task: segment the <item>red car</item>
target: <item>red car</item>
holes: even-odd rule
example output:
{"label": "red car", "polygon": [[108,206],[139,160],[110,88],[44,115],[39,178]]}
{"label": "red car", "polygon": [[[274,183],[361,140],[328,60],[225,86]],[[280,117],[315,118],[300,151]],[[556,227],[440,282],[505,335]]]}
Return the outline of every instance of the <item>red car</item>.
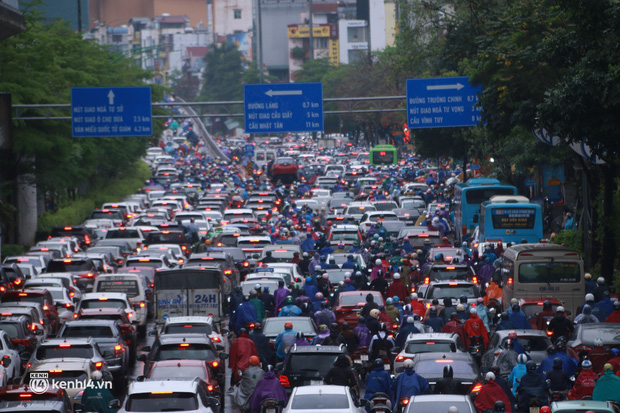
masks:
{"label": "red car", "polygon": [[138,377],[139,382],[145,378],[154,379],[169,379],[189,377],[199,377],[207,384],[207,388],[210,393],[209,396],[218,398],[222,406],[224,405],[224,393],[221,391],[220,384],[217,380],[217,376],[212,371],[208,362],[203,360],[196,360],[185,359],[181,360],[167,360],[154,362],[147,376],[142,376]]}
{"label": "red car", "polygon": [[562,302],[558,299],[546,298],[529,298],[525,299],[519,299],[519,305],[527,318],[533,330],[534,329],[538,329],[536,325],[536,319],[538,314],[542,311],[543,307],[544,301],[550,301],[552,306],[553,314],[545,318],[547,323],[555,316],[556,310],[558,306],[563,306]]}
{"label": "red car", "polygon": [[40,304],[44,312],[45,323],[51,325],[50,334],[55,335],[58,333],[60,325],[60,318],[51,293],[46,289],[33,289],[13,290],[7,290],[1,298],[1,303],[14,302],[32,302]]}
{"label": "red car", "polygon": [[293,182],[297,177],[298,171],[298,166],[294,159],[289,157],[281,157],[276,159],[271,169],[271,173],[272,179],[276,183],[279,179],[284,184],[289,184]]}
{"label": "red car", "polygon": [[357,326],[360,313],[366,302],[366,296],[372,293],[374,301],[380,306],[384,305],[384,301],[380,292],[376,291],[345,291],[338,294],[338,301],[334,309],[337,323],[341,326],[343,322],[347,322],[350,328],[352,329]]}

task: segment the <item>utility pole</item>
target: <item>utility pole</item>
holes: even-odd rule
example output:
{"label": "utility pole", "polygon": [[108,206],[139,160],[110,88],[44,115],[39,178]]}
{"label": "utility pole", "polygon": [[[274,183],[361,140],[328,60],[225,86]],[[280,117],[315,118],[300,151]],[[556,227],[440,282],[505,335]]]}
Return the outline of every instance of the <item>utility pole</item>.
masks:
{"label": "utility pole", "polygon": [[77,0],[77,7],[78,19],[77,18],[78,25],[78,33],[81,33],[82,31],[82,15],[81,4],[81,0]]}
{"label": "utility pole", "polygon": [[310,47],[309,45],[310,55],[310,60],[313,60],[314,56],[313,35],[313,16],[312,9],[313,1],[309,0],[309,39]]}
{"label": "utility pole", "polygon": [[264,82],[263,62],[262,27],[262,21],[261,4],[261,0],[257,0],[257,9],[258,31],[258,39],[257,43],[258,53],[259,77],[261,85]]}

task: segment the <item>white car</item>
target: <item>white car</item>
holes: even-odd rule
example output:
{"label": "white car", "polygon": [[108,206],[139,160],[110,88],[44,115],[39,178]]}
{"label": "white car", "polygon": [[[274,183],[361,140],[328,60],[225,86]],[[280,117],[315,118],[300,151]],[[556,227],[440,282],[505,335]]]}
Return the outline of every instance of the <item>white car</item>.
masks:
{"label": "white car", "polygon": [[208,335],[218,350],[225,350],[224,336],[214,326],[214,320],[212,316],[185,316],[183,317],[168,317],[165,321],[163,326],[159,334],[172,334],[195,333]]}
{"label": "white car", "polygon": [[196,413],[220,413],[220,403],[218,399],[213,397],[208,397],[209,391],[205,382],[201,378],[185,379],[176,378],[169,380],[146,380],[142,382],[133,382],[129,387],[123,405],[117,400],[111,401],[110,408],[119,409],[117,413],[138,412],[147,413],[154,412],[177,411]]}
{"label": "white car", "polygon": [[5,386],[9,384],[10,380],[21,375],[21,362],[19,353],[15,346],[8,335],[5,331],[0,331],[0,386]]}
{"label": "white car", "polygon": [[375,206],[368,202],[353,202],[348,205],[343,214],[344,216],[353,218],[353,219],[357,224],[362,217],[366,212],[376,211]]}
{"label": "white car", "polygon": [[362,234],[366,234],[370,229],[372,224],[378,222],[382,218],[386,221],[399,221],[398,216],[394,212],[388,211],[371,211],[364,214],[360,219],[359,229]]}
{"label": "white car", "polygon": [[315,386],[301,386],[293,389],[287,404],[281,413],[305,413],[309,411],[328,411],[331,413],[360,413],[365,412],[365,409],[355,402],[348,386],[324,385],[317,385]]}
{"label": "white car", "polygon": [[129,301],[126,294],[122,293],[115,293],[107,292],[105,293],[88,293],[84,294],[81,301],[80,301],[76,312],[79,313],[81,309],[106,308],[119,308],[124,309],[132,323],[133,324],[146,325],[146,316],[144,316],[142,320],[137,320],[137,315]]}

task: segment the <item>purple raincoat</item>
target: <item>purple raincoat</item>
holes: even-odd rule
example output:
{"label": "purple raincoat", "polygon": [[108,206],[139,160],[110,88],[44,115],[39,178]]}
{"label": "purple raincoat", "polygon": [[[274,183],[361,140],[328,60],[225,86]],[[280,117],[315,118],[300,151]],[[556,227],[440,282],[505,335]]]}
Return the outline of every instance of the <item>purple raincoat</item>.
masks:
{"label": "purple raincoat", "polygon": [[250,399],[251,413],[260,413],[261,409],[261,404],[265,399],[272,398],[286,402],[288,401],[288,395],[273,371],[269,371],[265,375],[258,383]]}

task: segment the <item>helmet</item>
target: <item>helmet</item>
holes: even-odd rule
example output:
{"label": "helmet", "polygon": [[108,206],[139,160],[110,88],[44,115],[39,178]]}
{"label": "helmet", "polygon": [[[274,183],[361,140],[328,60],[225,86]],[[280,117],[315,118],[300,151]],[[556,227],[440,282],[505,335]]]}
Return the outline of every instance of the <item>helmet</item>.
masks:
{"label": "helmet", "polygon": [[290,295],[285,298],[285,304],[288,305],[293,304],[294,300],[292,296],[291,297]]}
{"label": "helmet", "polygon": [[620,349],[616,348],[612,348],[611,351],[611,355],[614,357],[616,357],[620,355]]}
{"label": "helmet", "polygon": [[254,285],[254,289],[256,290],[260,290],[261,288],[261,284],[257,283]]}
{"label": "helmet", "polygon": [[557,357],[553,359],[553,368],[556,369],[562,369],[563,367],[563,362],[561,358]]}
{"label": "helmet", "polygon": [[543,308],[546,309],[550,309],[552,305],[550,301],[549,300],[545,300],[543,304]]}
{"label": "helmet", "polygon": [[556,342],[556,347],[558,351],[565,351],[566,347],[566,340],[564,337],[560,337]]}
{"label": "helmet", "polygon": [[374,309],[370,311],[369,315],[374,318],[377,319],[378,319],[379,315],[380,315],[380,311],[378,309]]}
{"label": "helmet", "polygon": [[101,380],[103,377],[102,372],[97,370],[92,373],[92,379],[96,381]]}
{"label": "helmet", "polygon": [[414,366],[414,364],[412,360],[410,359],[408,359],[404,361],[403,366],[404,368],[409,369],[413,368]]}
{"label": "helmet", "polygon": [[499,411],[505,411],[505,404],[503,401],[499,400],[495,402],[494,407],[494,411],[498,412]]}
{"label": "helmet", "polygon": [[583,360],[581,364],[581,368],[584,369],[588,370],[592,368],[592,363],[591,361],[586,359],[587,360]]}
{"label": "helmet", "polygon": [[592,277],[593,276],[589,273],[585,273],[584,276],[585,279],[591,279]]}
{"label": "helmet", "polygon": [[539,413],[551,413],[552,411],[550,407],[548,406],[543,406],[539,408]]}
{"label": "helmet", "polygon": [[380,358],[376,358],[373,362],[373,367],[376,368],[380,367],[383,368],[384,364],[383,360]]}
{"label": "helmet", "polygon": [[559,313],[563,313],[565,312],[565,308],[563,306],[559,306],[556,308],[556,312]]}
{"label": "helmet", "polygon": [[413,316],[408,316],[406,320],[408,324],[413,324],[415,320]]}
{"label": "helmet", "polygon": [[411,295],[411,299],[413,300],[417,300],[418,298],[418,294],[416,293],[412,293]]}
{"label": "helmet", "polygon": [[595,298],[593,294],[591,293],[587,293],[585,297],[585,301],[594,301]]}
{"label": "helmet", "polygon": [[251,366],[259,366],[260,364],[260,359],[256,356],[254,355],[249,358],[249,362]]}
{"label": "helmet", "polygon": [[603,346],[603,344],[604,344],[602,339],[600,338],[596,338],[594,341],[594,345],[597,346]]}
{"label": "helmet", "polygon": [[395,280],[398,279],[402,278],[401,277],[400,273],[395,273],[393,277]]}
{"label": "helmet", "polygon": [[387,298],[386,302],[386,306],[387,305],[393,304],[393,302],[392,298]]}
{"label": "helmet", "polygon": [[382,264],[382,261],[380,259],[376,259],[375,264],[376,266],[377,264],[377,266]]}
{"label": "helmet", "polygon": [[449,378],[453,377],[453,368],[449,365],[447,366],[445,366],[443,370],[443,377],[445,378]]}
{"label": "helmet", "polygon": [[315,295],[315,299],[318,300],[322,300],[324,298],[323,293],[319,292],[318,291]]}
{"label": "helmet", "polygon": [[549,355],[554,354],[557,352],[557,349],[555,345],[549,345],[546,350]]}
{"label": "helmet", "polygon": [[436,254],[434,258],[436,260],[442,260],[443,258],[442,254]]}
{"label": "helmet", "polygon": [[603,372],[612,371],[613,371],[613,365],[609,363],[605,363],[603,368]]}
{"label": "helmet", "polygon": [[511,339],[515,339],[517,338],[517,334],[516,331],[513,330],[508,333],[508,338]]}
{"label": "helmet", "polygon": [[614,306],[614,310],[620,310],[620,301],[616,300],[618,301],[614,301],[613,308]]}
{"label": "helmet", "polygon": [[384,322],[380,323],[379,327],[379,331],[385,332],[386,330],[387,332],[387,326]]}
{"label": "helmet", "polygon": [[477,312],[476,308],[475,307],[471,307],[473,308],[470,308],[470,314],[476,314]]}
{"label": "helmet", "polygon": [[518,355],[517,360],[519,364],[525,364],[527,361],[527,357],[524,353]]}
{"label": "helmet", "polygon": [[598,277],[596,283],[600,285],[604,285],[605,283],[605,279],[603,277],[599,277],[599,279]]}
{"label": "helmet", "polygon": [[487,382],[491,380],[495,380],[496,378],[495,374],[492,372],[487,372],[485,376],[485,379]]}
{"label": "helmet", "polygon": [[532,372],[536,370],[537,366],[535,361],[529,360],[526,364],[526,369],[528,372]]}
{"label": "helmet", "polygon": [[339,328],[338,324],[334,322],[334,323],[331,324],[329,328],[330,328],[331,331],[338,331],[339,329]]}

